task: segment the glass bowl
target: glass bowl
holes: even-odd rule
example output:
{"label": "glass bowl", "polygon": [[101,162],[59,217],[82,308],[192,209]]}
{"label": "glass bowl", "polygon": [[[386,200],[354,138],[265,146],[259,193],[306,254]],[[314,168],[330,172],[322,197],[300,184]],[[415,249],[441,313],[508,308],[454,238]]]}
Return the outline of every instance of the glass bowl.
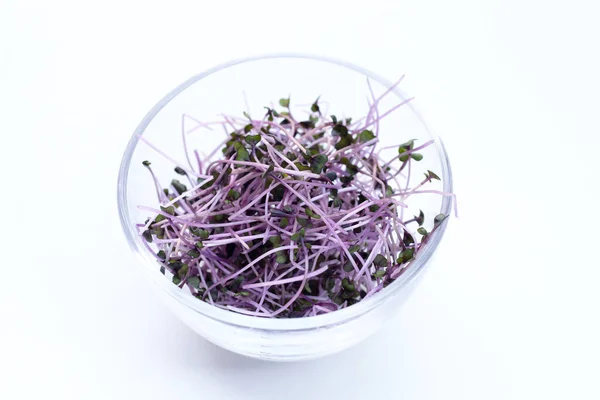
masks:
{"label": "glass bowl", "polygon": [[[262,116],[263,107],[291,95],[292,103],[309,105],[320,95],[321,105],[330,114],[353,116],[366,116],[370,94],[367,79],[376,95],[393,86],[390,82],[358,66],[328,58],[304,55],[284,54],[241,59],[218,66],[192,77],[174,89],[155,105],[139,124],[124,152],[118,179],[118,209],[126,238],[140,262],[142,272],[157,290],[171,310],[185,323],[203,337],[221,347],[246,356],[267,360],[284,361],[312,359],[338,352],[359,342],[375,332],[396,313],[424,273],[445,231],[445,222],[434,233],[402,275],[382,291],[350,307],[323,315],[291,319],[262,318],[240,314],[215,307],[194,297],[185,289],[181,289],[159,272],[159,267],[137,233],[135,224],[142,222],[150,215],[137,207],[142,204],[149,205],[156,201],[154,185],[141,161],[150,159],[158,179],[167,183],[172,177],[173,164],[159,155],[138,137],[143,137],[174,159],[184,162],[186,156],[182,140],[182,130],[194,130],[193,120],[181,116],[191,116],[199,121],[211,121],[221,114],[238,115],[245,110]],[[452,180],[449,161],[442,143],[427,127],[412,104],[408,103],[384,119],[380,127],[379,146],[398,145],[410,139],[418,139],[420,144],[433,138],[434,144],[423,151],[424,159],[415,165],[413,172],[419,174],[429,168],[441,177],[440,190],[452,193]],[[198,149],[206,154],[219,146],[225,136],[225,132],[197,129],[187,135],[188,149]],[[450,214],[453,198],[426,194],[418,196],[418,205],[412,211],[423,209],[427,215]],[[408,98],[398,87],[380,103],[380,110],[386,110]]]}

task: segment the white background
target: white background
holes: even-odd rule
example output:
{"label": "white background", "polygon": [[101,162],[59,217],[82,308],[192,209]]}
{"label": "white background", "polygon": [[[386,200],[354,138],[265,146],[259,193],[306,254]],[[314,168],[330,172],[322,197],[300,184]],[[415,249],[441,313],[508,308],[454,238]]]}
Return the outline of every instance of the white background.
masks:
{"label": "white background", "polygon": [[[0,4],[0,143],[2,247],[0,289],[0,399],[333,399],[599,399],[599,333],[598,188],[600,132],[600,7],[596,1],[472,0],[367,1],[353,6],[349,1],[41,1],[3,0]],[[307,52],[337,57],[363,66],[392,80],[406,72],[406,90],[417,97],[416,104],[445,141],[453,164],[461,218],[452,220],[435,262],[415,294],[384,330],[355,348],[323,360],[294,364],[274,364],[246,359],[219,349],[195,335],[160,304],[134,267],[117,219],[116,177],[122,151],[138,121],[166,92],[192,75],[229,59],[279,51]]]}

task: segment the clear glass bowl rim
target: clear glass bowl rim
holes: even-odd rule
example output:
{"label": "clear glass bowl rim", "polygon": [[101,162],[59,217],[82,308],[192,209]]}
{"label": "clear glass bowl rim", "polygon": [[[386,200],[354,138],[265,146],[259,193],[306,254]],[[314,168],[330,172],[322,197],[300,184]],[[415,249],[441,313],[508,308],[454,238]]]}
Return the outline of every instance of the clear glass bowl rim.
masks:
{"label": "clear glass bowl rim", "polygon": [[[347,321],[357,318],[382,304],[400,293],[425,267],[439,245],[447,226],[448,218],[432,236],[427,244],[403,274],[385,289],[366,299],[350,307],[326,314],[302,318],[288,319],[264,318],[244,315],[216,307],[195,298],[188,292],[179,288],[161,275],[153,281],[181,304],[205,316],[228,325],[267,331],[299,331],[315,329],[341,324]],[[391,82],[364,68],[338,59],[317,55],[293,53],[277,53],[237,59],[226,62],[193,76],[172,90],[165,96],[149,111],[136,128],[123,154],[119,172],[117,188],[118,211],[123,230],[130,247],[145,262],[155,266],[155,261],[148,253],[135,229],[135,223],[132,219],[127,206],[127,182],[132,157],[139,142],[139,138],[162,108],[183,91],[201,79],[227,68],[244,63],[274,59],[301,59],[334,64],[357,72],[385,87],[391,87]],[[443,189],[446,193],[453,193],[452,175],[449,159],[441,139],[432,132],[412,103],[406,104],[420,121],[435,142],[435,147],[440,158]],[[440,212],[449,215],[454,201],[451,196],[443,196]],[[408,98],[399,87],[393,91],[402,98]],[[146,273],[151,271],[144,269]]]}

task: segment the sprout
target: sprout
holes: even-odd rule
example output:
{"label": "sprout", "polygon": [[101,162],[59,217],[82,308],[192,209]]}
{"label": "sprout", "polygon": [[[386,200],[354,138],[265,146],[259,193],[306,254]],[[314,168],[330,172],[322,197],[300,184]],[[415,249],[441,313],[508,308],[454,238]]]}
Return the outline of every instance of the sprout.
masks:
{"label": "sprout", "polygon": [[279,99],[280,112],[266,106],[265,116],[255,120],[245,111],[242,117],[225,117],[221,124],[228,132],[221,149],[222,157],[198,158],[198,169],[185,169],[176,164],[173,169],[179,179],[189,181],[190,187],[175,178],[166,189],[161,188],[150,167],[150,161],[143,161],[157,187],[159,207],[139,207],[153,213],[140,228],[139,233],[157,260],[160,272],[201,301],[254,316],[277,318],[307,317],[349,307],[389,285],[419,254],[429,237],[448,216],[440,213],[431,220],[421,211],[411,219],[405,220],[404,203],[418,198],[417,193],[437,191],[419,189],[440,177],[428,169],[422,182],[410,185],[410,163],[423,161],[422,151],[433,141],[415,147],[414,138],[398,146],[398,154],[388,159],[383,159],[377,148],[379,127],[368,129],[391,111],[379,114],[376,101],[367,116],[354,122],[348,117],[322,116],[318,98],[307,108],[308,118],[295,119],[289,97]]}

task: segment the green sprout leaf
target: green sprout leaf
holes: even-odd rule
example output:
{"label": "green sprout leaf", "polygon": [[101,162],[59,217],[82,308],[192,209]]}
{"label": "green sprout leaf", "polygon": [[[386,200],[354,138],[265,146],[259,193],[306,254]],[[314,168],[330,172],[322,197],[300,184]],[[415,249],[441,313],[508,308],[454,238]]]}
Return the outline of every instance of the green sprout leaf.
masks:
{"label": "green sprout leaf", "polygon": [[423,159],[423,155],[419,153],[411,153],[411,158],[416,161],[421,161]]}
{"label": "green sprout leaf", "polygon": [[375,138],[375,134],[372,131],[368,130],[363,130],[358,136],[359,142],[364,143],[369,141]]}
{"label": "green sprout leaf", "polygon": [[289,222],[288,218],[286,217],[282,218],[281,218],[279,226],[282,228],[286,228],[288,226]]}
{"label": "green sprout leaf", "polygon": [[195,249],[192,249],[187,252],[187,255],[192,258],[196,258],[200,257],[200,253],[199,251]]}
{"label": "green sprout leaf", "polygon": [[343,269],[346,272],[351,272],[355,269],[350,261],[348,261],[344,264]]}
{"label": "green sprout leaf", "polygon": [[357,252],[360,248],[360,246],[358,245],[354,245],[347,249],[351,253]]}
{"label": "green sprout leaf", "polygon": [[269,237],[269,241],[276,247],[280,245],[282,240],[281,236],[277,235],[278,236],[273,236]]}
{"label": "green sprout leaf", "polygon": [[407,249],[401,252],[397,260],[398,265],[399,264],[403,264],[409,261],[413,258],[414,254],[414,249],[412,248],[407,248]]}
{"label": "green sprout leaf", "polygon": [[259,134],[255,135],[249,135],[245,137],[245,141],[252,146],[256,146],[260,141],[261,139],[261,135]]}
{"label": "green sprout leaf", "polygon": [[235,142],[234,144],[234,148],[236,152],[236,160],[239,161],[249,161],[249,153],[245,147],[239,142]]}
{"label": "green sprout leaf", "polygon": [[187,279],[187,283],[192,287],[196,289],[198,289],[200,284],[200,278],[197,276],[192,276]]}
{"label": "green sprout leaf", "polygon": [[318,103],[320,97],[318,97],[311,106],[311,111],[314,112],[320,112],[320,109]]}
{"label": "green sprout leaf", "polygon": [[175,180],[172,180],[171,185],[174,187],[178,194],[180,194],[180,195],[187,191],[187,187],[183,184],[177,180],[173,179]]}
{"label": "green sprout leaf", "polygon": [[441,224],[448,216],[448,215],[443,214],[439,214],[435,217],[434,218],[434,226],[437,226]]}
{"label": "green sprout leaf", "polygon": [[431,180],[435,179],[436,180],[441,180],[441,178],[437,175],[431,171],[429,169],[425,175],[427,179],[431,181]]}
{"label": "green sprout leaf", "polygon": [[423,227],[421,227],[417,229],[417,232],[422,235],[424,236],[428,234],[428,231]]}
{"label": "green sprout leaf", "polygon": [[170,206],[166,207],[160,206],[161,211],[162,211],[173,216],[175,215],[175,208],[174,206]]}
{"label": "green sprout leaf", "polygon": [[385,270],[381,269],[379,270],[377,270],[372,276],[377,279],[379,279],[385,276],[386,272]]}
{"label": "green sprout leaf", "polygon": [[379,267],[383,267],[387,266],[388,262],[387,258],[384,256],[378,253],[373,262],[373,264]]}
{"label": "green sprout leaf", "polygon": [[288,256],[286,251],[280,251],[279,253],[278,251],[276,258],[276,262],[280,264],[286,264],[288,261]]}
{"label": "green sprout leaf", "polygon": [[353,144],[353,140],[351,136],[350,135],[346,135],[346,136],[341,137],[339,141],[334,146],[336,150],[340,150]]}
{"label": "green sprout leaf", "polygon": [[147,167],[149,167],[151,164],[151,162],[146,160],[142,162],[143,165]]}
{"label": "green sprout leaf", "polygon": [[347,279],[349,278],[343,278],[342,283],[342,287],[347,291],[354,292],[356,289],[354,284]]}
{"label": "green sprout leaf", "polygon": [[239,199],[241,195],[238,191],[232,189],[230,190],[229,190],[227,195],[227,199],[231,201],[235,201]]}
{"label": "green sprout leaf", "polygon": [[419,226],[423,225],[425,216],[422,210],[419,211],[419,217],[415,216],[415,220],[418,224]]}
{"label": "green sprout leaf", "polygon": [[283,98],[279,100],[279,105],[286,108],[289,108],[290,103],[290,99],[288,97],[287,99]]}
{"label": "green sprout leaf", "polygon": [[305,212],[307,215],[308,216],[315,219],[321,219],[321,216],[320,216],[313,211],[312,209],[307,207],[305,210]]}
{"label": "green sprout leaf", "polygon": [[332,135],[335,136],[345,137],[349,135],[348,130],[348,128],[344,125],[340,123],[336,123],[332,129]]}
{"label": "green sprout leaf", "polygon": [[187,175],[187,172],[183,169],[180,167],[175,167],[174,171],[178,174],[181,175],[185,175],[183,176]]}
{"label": "green sprout leaf", "polygon": [[207,239],[209,237],[209,233],[207,230],[199,228],[191,227],[189,229],[190,231],[193,235],[198,237],[203,240]]}
{"label": "green sprout leaf", "polygon": [[153,239],[152,234],[150,230],[146,230],[141,234],[148,243],[152,243],[153,241]]}
{"label": "green sprout leaf", "polygon": [[245,124],[244,131],[246,133],[247,133],[251,132],[254,128],[253,124],[251,123],[246,125]]}
{"label": "green sprout leaf", "polygon": [[327,156],[323,154],[317,154],[311,159],[310,166],[310,171],[316,174],[320,174],[322,171],[325,165],[328,160]]}

